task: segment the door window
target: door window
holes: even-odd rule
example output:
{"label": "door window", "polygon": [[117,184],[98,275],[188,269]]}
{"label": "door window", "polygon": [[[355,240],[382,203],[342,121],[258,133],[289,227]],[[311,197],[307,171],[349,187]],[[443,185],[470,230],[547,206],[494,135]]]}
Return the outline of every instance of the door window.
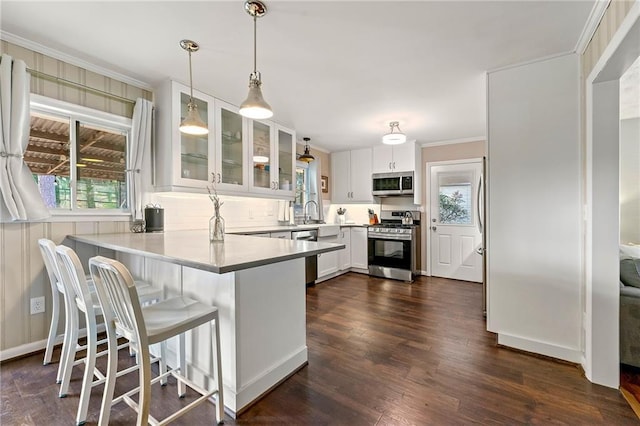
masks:
{"label": "door window", "polygon": [[473,221],[473,172],[443,172],[438,174],[439,202],[439,223],[444,224],[472,225]]}

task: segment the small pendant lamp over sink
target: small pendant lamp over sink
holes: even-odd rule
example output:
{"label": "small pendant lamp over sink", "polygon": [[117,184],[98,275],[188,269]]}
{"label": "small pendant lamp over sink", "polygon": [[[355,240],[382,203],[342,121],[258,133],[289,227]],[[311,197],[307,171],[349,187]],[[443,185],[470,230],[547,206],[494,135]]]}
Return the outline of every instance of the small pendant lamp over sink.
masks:
{"label": "small pendant lamp over sink", "polygon": [[402,144],[406,142],[406,135],[400,130],[398,121],[393,121],[389,123],[390,128],[390,132],[382,136],[382,141],[384,144],[393,145]]}
{"label": "small pendant lamp over sink", "polygon": [[193,98],[193,85],[192,76],[191,53],[199,50],[199,45],[193,41],[184,39],[180,41],[180,46],[189,53],[189,58],[190,95],[187,107],[187,113],[185,118],[181,122],[179,128],[180,132],[193,135],[207,135],[209,131],[206,124],[203,121],[198,113],[197,106]]}
{"label": "small pendant lamp over sink", "polygon": [[245,0],[244,7],[247,13],[253,17],[254,25],[254,66],[253,71],[250,75],[249,90],[248,96],[240,106],[239,112],[243,116],[254,119],[264,119],[272,117],[273,113],[269,104],[264,100],[261,89],[261,74],[257,70],[257,51],[256,26],[257,18],[265,15],[267,11],[266,5],[258,0]]}
{"label": "small pendant lamp over sink", "polygon": [[310,154],[310,150],[309,143],[310,139],[309,137],[305,137],[302,139],[306,142],[305,143],[304,153],[302,154],[298,157],[298,161],[309,163],[315,160],[314,156]]}

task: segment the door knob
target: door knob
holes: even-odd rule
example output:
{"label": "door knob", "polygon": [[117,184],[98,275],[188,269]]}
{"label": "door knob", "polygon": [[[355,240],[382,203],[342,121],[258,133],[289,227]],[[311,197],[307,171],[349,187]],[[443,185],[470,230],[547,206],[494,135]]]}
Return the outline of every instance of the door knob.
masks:
{"label": "door knob", "polygon": [[431,229],[434,231],[436,231],[437,227],[436,226],[432,226]]}

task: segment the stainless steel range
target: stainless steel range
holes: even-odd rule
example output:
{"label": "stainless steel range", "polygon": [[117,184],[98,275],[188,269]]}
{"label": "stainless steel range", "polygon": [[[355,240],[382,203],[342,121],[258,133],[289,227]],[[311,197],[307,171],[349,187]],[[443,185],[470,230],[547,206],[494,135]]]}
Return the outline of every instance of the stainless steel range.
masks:
{"label": "stainless steel range", "polygon": [[368,227],[368,264],[369,274],[375,276],[401,280],[411,282],[418,273],[419,245],[420,231],[419,233],[420,211],[381,211],[381,223]]}

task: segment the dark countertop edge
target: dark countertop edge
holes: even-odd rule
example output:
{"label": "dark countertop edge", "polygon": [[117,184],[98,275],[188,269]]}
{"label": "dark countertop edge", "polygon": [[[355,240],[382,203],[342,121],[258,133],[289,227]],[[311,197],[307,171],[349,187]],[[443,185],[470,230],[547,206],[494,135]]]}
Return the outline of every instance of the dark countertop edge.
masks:
{"label": "dark countertop edge", "polygon": [[312,256],[323,253],[340,250],[347,247],[343,244],[331,244],[333,247],[321,248],[300,253],[288,254],[265,259],[220,267],[213,265],[191,261],[187,259],[172,257],[155,253],[142,251],[109,243],[99,242],[85,238],[81,235],[68,235],[64,238],[74,241],[120,252],[143,256],[153,259],[216,273],[221,274],[238,271],[285,261]]}

